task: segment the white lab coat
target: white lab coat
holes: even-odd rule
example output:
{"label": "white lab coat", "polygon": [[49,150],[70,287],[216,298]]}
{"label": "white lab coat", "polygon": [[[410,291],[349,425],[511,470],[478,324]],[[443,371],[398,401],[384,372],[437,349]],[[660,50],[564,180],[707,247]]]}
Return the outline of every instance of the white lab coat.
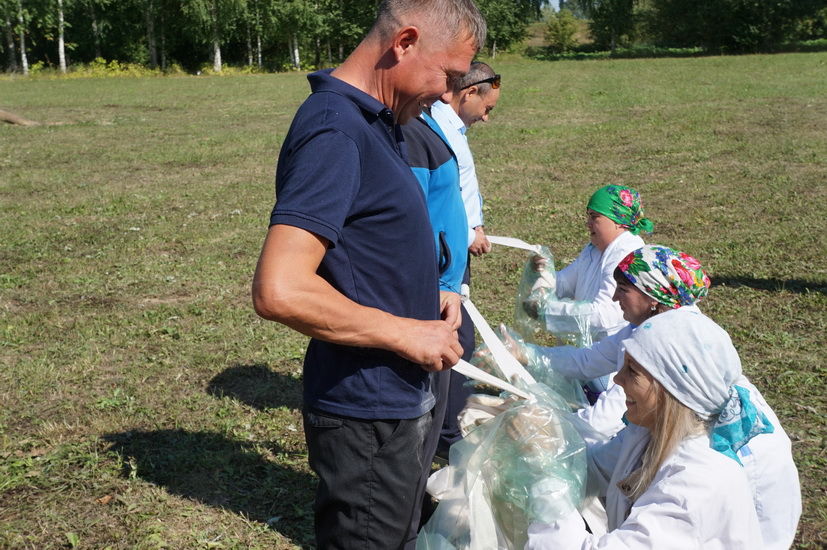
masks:
{"label": "white lab coat", "polygon": [[764,547],[747,477],[742,467],[729,457],[711,449],[706,435],[687,439],[680,443],[673,455],[662,464],[650,486],[632,505],[616,484],[639,466],[642,454],[649,440],[649,432],[645,428],[630,425],[611,441],[590,453],[590,480],[605,490],[609,532],[600,537],[587,533],[581,518],[575,513],[551,524],[533,523],[529,529],[529,539],[525,548],[531,550],[641,549],[700,550],[752,550]]}
{"label": "white lab coat", "polygon": [[775,429],[773,433],[761,434],[752,439],[737,452],[744,467],[753,495],[754,503],[764,541],[763,550],[788,550],[793,543],[802,509],[799,477],[792,456],[790,439],[783,429],[777,417],[758,390],[743,376],[735,384],[749,389],[752,403],[768,417]]}
{"label": "white lab coat", "polygon": [[[759,434],[737,452],[749,483],[753,502],[762,535],[764,550],[786,550],[792,545],[796,532],[802,509],[800,486],[797,470],[792,457],[791,442],[772,409],[755,386],[742,376],[735,384],[749,389],[753,404],[766,415],[775,428],[773,433]],[[604,436],[608,435],[618,424],[617,420],[625,411],[625,394],[620,386],[613,385],[603,393],[593,407],[582,409],[577,414]],[[592,434],[585,434],[585,438],[590,447],[595,449],[604,444]],[[630,425],[631,430],[641,429]],[[611,452],[609,447],[603,453]]]}
{"label": "white lab coat", "polygon": [[637,235],[625,231],[614,239],[602,253],[590,243],[586,245],[577,258],[565,268],[557,272],[555,292],[559,298],[571,298],[575,300],[591,302],[593,307],[590,323],[590,327],[595,341],[620,330],[626,323],[619,305],[612,300],[616,285],[613,275],[614,270],[623,258],[633,251],[645,245],[644,241]]}

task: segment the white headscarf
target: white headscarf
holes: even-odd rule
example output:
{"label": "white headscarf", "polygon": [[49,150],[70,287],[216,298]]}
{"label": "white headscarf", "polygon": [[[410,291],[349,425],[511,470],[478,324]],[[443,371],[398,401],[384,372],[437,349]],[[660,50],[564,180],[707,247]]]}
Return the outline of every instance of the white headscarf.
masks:
{"label": "white headscarf", "polygon": [[773,432],[773,427],[765,415],[756,409],[750,399],[748,389],[735,385],[742,372],[740,359],[726,331],[696,309],[680,308],[651,317],[636,330],[631,338],[623,341],[626,351],[661,384],[673,397],[705,419],[713,419],[711,447],[739,461],[736,451],[757,434]]}

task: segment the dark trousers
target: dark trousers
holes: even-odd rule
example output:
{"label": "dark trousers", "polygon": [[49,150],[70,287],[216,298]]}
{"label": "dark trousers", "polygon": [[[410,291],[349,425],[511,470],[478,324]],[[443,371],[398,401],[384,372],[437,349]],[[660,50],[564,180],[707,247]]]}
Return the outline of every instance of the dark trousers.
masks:
{"label": "dark trousers", "polygon": [[[444,421],[442,425],[438,448],[440,454],[447,454],[449,446],[462,438],[457,419],[459,414],[465,406],[467,399],[473,391],[466,383],[468,379],[463,375],[451,370]],[[464,308],[462,308],[462,323],[458,331],[459,342],[463,349],[462,359],[469,361],[475,348],[475,331],[472,320]],[[467,266],[462,283],[470,285],[470,254]]]}
{"label": "dark trousers", "polygon": [[425,442],[432,426],[433,412],[408,420],[365,420],[348,418],[312,411],[304,411],[304,427],[310,466],[320,479],[314,507],[316,540],[318,549],[362,549],[391,550],[402,548],[413,536],[409,528],[415,514],[417,526],[424,485],[433,455],[426,456]]}
{"label": "dark trousers", "polygon": [[432,410],[432,424],[423,444],[425,463],[415,497],[419,503],[414,509],[409,526],[408,537],[404,546],[405,550],[414,550],[416,545],[416,539],[418,531],[421,525],[427,518],[423,518],[423,511],[428,510],[430,513],[430,508],[427,504],[431,497],[426,494],[427,479],[431,473],[431,464],[436,453],[448,399],[448,393],[451,370],[431,374],[431,387],[436,400],[435,406]]}

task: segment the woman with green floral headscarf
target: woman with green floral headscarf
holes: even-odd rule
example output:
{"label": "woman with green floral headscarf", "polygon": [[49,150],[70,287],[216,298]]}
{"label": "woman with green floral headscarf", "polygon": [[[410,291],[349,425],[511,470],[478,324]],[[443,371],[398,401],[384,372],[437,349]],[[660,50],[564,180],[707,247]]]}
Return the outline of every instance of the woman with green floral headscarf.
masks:
{"label": "woman with green floral headscarf", "polygon": [[[640,194],[634,189],[618,185],[609,185],[596,190],[589,200],[586,211],[586,225],[589,232],[590,241],[572,263],[556,274],[556,285],[553,289],[546,285],[550,278],[540,277],[532,292],[535,298],[541,293],[553,290],[558,298],[591,303],[590,330],[595,341],[599,340],[620,330],[626,323],[619,305],[612,300],[616,286],[612,273],[619,262],[630,252],[643,246],[644,242],[639,233],[652,233],[653,223],[644,217]],[[543,262],[538,260],[535,264],[540,272],[548,268]],[[526,304],[528,310],[532,305]]]}

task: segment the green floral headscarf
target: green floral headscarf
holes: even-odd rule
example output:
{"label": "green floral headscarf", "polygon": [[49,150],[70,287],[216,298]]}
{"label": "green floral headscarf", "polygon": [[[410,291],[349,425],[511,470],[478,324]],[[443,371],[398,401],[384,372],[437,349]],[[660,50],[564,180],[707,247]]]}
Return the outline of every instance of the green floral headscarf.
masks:
{"label": "green floral headscarf", "polygon": [[631,233],[636,235],[640,232],[651,233],[654,227],[653,223],[648,219],[643,217],[642,201],[639,193],[632,188],[616,185],[608,185],[597,190],[590,199],[587,208],[605,216],[617,223],[626,227]]}

